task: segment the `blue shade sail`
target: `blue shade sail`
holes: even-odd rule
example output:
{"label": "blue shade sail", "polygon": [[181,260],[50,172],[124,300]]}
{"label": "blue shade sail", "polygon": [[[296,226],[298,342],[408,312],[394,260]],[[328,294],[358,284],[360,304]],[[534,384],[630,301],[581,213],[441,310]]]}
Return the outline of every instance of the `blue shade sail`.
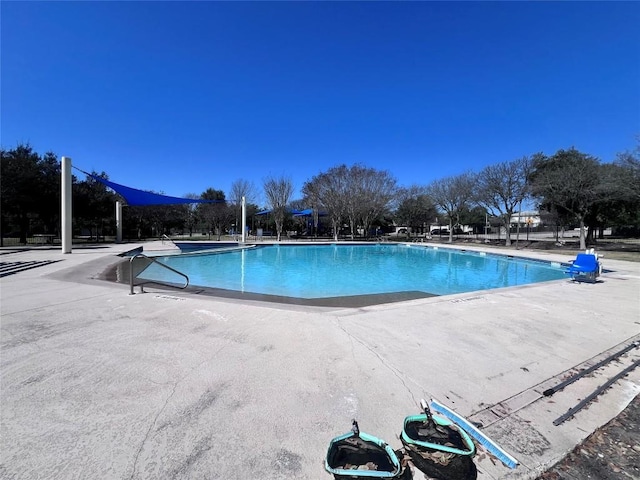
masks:
{"label": "blue shade sail", "polygon": [[224,203],[224,200],[213,200],[193,199],[169,196],[145,191],[122,185],[105,179],[99,176],[88,173],[75,167],[74,168],[110,188],[123,197],[129,206],[162,205],[188,204],[199,203]]}

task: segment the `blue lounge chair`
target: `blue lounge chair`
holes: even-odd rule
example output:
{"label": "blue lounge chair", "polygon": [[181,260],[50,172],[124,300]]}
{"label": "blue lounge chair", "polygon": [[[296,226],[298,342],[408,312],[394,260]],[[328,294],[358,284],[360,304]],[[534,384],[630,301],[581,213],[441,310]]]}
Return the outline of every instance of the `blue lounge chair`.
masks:
{"label": "blue lounge chair", "polygon": [[596,278],[601,274],[601,265],[595,253],[582,253],[577,255],[576,259],[572,261],[570,265],[565,272],[571,276],[572,280],[577,281],[596,283]]}

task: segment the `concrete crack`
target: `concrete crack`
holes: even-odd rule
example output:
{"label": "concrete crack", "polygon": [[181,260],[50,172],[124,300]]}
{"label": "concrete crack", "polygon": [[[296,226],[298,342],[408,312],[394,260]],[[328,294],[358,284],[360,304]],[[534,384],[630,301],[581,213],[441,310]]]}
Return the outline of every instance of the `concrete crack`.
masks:
{"label": "concrete crack", "polygon": [[[156,424],[160,416],[166,408],[170,400],[174,395],[179,385],[195,371],[205,364],[213,360],[222,351],[229,346],[230,343],[223,345],[219,348],[210,356],[193,367],[175,383],[171,392],[165,400],[164,404],[158,412],[149,427],[136,453],[134,460],[133,469],[130,480],[134,479],[137,468],[137,464],[142,451],[150,435],[153,428]],[[248,327],[239,333],[243,334],[252,327]]]}
{"label": "concrete crack", "polygon": [[[363,340],[352,334],[342,325],[340,323],[338,319],[334,319],[334,323],[352,340],[354,340],[359,343],[365,348],[379,359],[383,366],[387,368],[402,384],[413,400],[414,404],[419,405],[419,404],[412,391],[408,386],[405,380],[405,375],[401,373],[399,369],[392,365],[381,355]],[[422,388],[418,383],[411,379],[412,382],[422,389]],[[353,342],[352,344],[352,354],[353,352]]]}
{"label": "concrete crack", "polygon": [[161,414],[163,413],[167,406],[169,401],[173,396],[178,386],[186,376],[183,377],[174,384],[172,391],[166,399],[164,404],[158,412],[149,427],[142,442],[141,443],[134,460],[133,469],[130,479],[132,480],[134,477],[136,472],[138,459],[146,442],[147,441],[152,430]]}

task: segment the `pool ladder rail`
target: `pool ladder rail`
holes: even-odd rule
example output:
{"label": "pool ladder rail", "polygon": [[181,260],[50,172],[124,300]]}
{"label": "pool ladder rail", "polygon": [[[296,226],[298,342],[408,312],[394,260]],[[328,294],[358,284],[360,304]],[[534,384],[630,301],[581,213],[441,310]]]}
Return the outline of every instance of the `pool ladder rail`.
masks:
{"label": "pool ladder rail", "polygon": [[160,238],[161,241],[164,246],[165,240],[171,243],[178,248],[179,248],[178,246],[173,239],[171,239],[168,235],[164,234],[162,234]]}
{"label": "pool ladder rail", "polygon": [[[140,288],[140,293],[145,293],[143,287],[146,283],[153,283],[174,288],[184,289],[188,287],[189,283],[189,277],[185,274],[159,261],[140,252],[132,256],[129,261],[130,265],[129,271],[130,289],[130,295],[135,295],[134,286],[139,284]],[[140,283],[134,284],[134,279],[138,277],[134,273],[134,267],[133,263],[135,259],[140,257],[144,258],[151,263],[155,263],[166,269],[167,269],[179,275],[185,279],[185,284],[182,286],[177,285],[166,282],[156,281],[158,280],[152,280]],[[137,273],[141,273],[145,268]]]}

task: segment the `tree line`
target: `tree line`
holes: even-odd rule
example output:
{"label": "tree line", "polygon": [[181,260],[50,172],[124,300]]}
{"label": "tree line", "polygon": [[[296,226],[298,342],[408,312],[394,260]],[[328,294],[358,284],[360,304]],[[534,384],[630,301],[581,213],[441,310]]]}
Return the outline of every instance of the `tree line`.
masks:
{"label": "tree line", "polygon": [[[608,163],[572,148],[547,156],[542,153],[489,165],[477,172],[468,172],[435,180],[427,185],[401,186],[390,172],[371,168],[361,164],[335,166],[314,176],[302,185],[302,199],[292,199],[295,187],[289,177],[268,177],[263,180],[262,192],[252,183],[243,179],[236,180],[227,195],[224,191],[210,188],[200,194],[190,193],[184,196],[195,199],[224,200],[220,203],[131,207],[123,208],[124,237],[130,239],[157,237],[175,232],[192,235],[203,234],[220,239],[223,234],[240,230],[241,198],[247,198],[250,229],[269,229],[272,223],[279,241],[285,231],[294,230],[311,235],[328,234],[337,240],[341,234],[352,238],[372,235],[391,225],[403,225],[416,233],[438,219],[448,226],[450,242],[457,225],[483,224],[488,214],[510,232],[512,216],[526,204],[535,204],[545,215],[547,222],[556,225],[576,225],[580,227],[580,244],[582,249],[605,227],[617,226],[636,236],[640,227],[640,145],[633,150],[619,153],[613,162]],[[2,187],[0,191],[1,208],[0,237],[18,237],[22,244],[34,233],[59,235],[61,166],[55,154],[48,152],[41,156],[28,145],[19,145],[13,149],[0,151]],[[91,176],[81,180],[73,176],[73,232],[96,240],[115,234],[115,202],[120,197]],[[258,216],[260,192],[264,199],[263,207],[270,214]],[[309,216],[293,216],[292,211],[311,209]],[[91,173],[107,179],[106,173]],[[510,246],[511,238],[507,234],[505,243]]]}

